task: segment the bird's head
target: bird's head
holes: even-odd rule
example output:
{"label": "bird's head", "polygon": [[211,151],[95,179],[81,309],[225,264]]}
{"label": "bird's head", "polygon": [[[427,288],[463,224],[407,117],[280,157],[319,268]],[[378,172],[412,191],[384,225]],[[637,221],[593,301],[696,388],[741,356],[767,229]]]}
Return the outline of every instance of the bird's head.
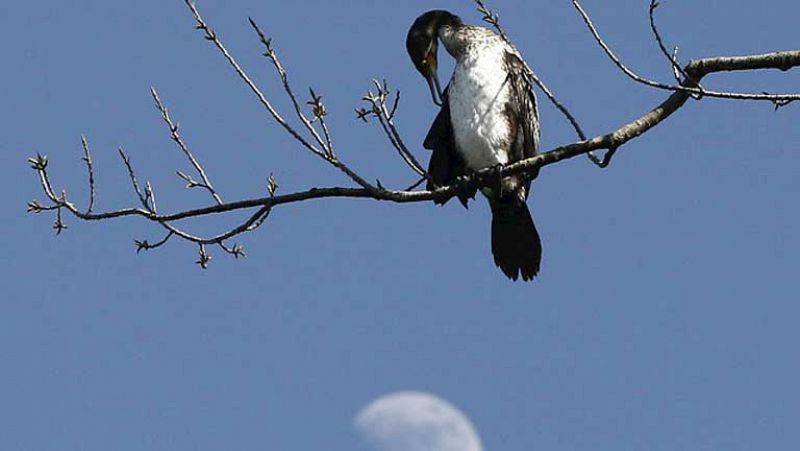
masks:
{"label": "bird's head", "polygon": [[428,83],[434,103],[441,106],[443,96],[438,78],[437,65],[437,55],[439,32],[440,28],[446,26],[460,26],[463,22],[459,17],[447,11],[441,10],[433,10],[425,13],[417,18],[408,32],[406,43],[408,53],[417,70],[421,73]]}

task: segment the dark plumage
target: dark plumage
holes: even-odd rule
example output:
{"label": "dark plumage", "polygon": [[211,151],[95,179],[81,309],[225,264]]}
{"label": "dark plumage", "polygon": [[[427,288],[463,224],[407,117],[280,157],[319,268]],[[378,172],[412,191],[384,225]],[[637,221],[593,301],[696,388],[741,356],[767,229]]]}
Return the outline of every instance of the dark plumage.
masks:
{"label": "dark plumage", "polygon": [[[536,100],[525,65],[516,49],[490,30],[480,27],[466,25],[457,17],[446,11],[437,10],[425,13],[414,22],[407,36],[407,50],[417,69],[427,80],[434,102],[441,107],[424,142],[424,147],[433,151],[428,170],[431,177],[428,187],[451,184],[459,177],[470,172],[511,163],[537,155],[540,132]],[[539,272],[542,249],[539,236],[526,203],[532,179],[524,174],[499,178],[496,184],[482,190],[492,208],[492,250],[495,263],[511,279],[532,280]],[[437,74],[437,53],[439,39],[456,61],[456,68],[445,93],[440,91]],[[475,193],[461,193],[458,197],[464,206]]]}
{"label": "dark plumage", "polygon": [[[446,91],[443,99],[445,100],[430,129],[423,143],[424,148],[432,151],[431,157],[428,168],[428,173],[431,177],[425,189],[432,190],[439,186],[451,185],[459,177],[467,174],[467,170],[461,157],[457,152],[452,130],[449,105],[446,101]],[[475,197],[476,191],[459,193],[458,198],[464,207],[468,209],[468,200]],[[434,201],[438,204],[445,204],[447,200]]]}

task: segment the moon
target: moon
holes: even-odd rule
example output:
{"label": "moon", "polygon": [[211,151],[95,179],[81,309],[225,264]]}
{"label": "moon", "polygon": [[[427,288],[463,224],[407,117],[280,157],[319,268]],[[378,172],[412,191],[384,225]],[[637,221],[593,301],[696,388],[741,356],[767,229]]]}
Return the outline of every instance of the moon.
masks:
{"label": "moon", "polygon": [[354,423],[355,428],[367,443],[382,451],[482,451],[481,442],[475,429],[467,417],[449,402],[428,393],[409,391],[390,393],[375,400],[360,411],[355,418]]}

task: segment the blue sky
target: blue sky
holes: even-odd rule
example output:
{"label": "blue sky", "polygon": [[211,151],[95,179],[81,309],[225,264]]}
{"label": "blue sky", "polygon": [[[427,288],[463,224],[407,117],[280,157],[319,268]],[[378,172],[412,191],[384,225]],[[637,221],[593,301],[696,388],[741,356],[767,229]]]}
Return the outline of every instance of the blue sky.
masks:
{"label": "blue sky", "polygon": [[[0,4],[0,47],[2,54],[0,169],[5,184],[0,318],[0,448],[7,450],[253,450],[366,449],[352,428],[353,416],[372,399],[395,390],[426,390],[457,404],[476,426],[486,450],[795,450],[800,442],[798,298],[798,105],[776,112],[767,104],[706,100],[692,103],[655,130],[620,150],[611,169],[598,170],[581,157],[543,170],[529,203],[544,241],[543,272],[534,284],[512,284],[493,266],[489,248],[489,212],[482,201],[466,212],[456,205],[391,205],[359,200],[315,201],[277,209],[263,229],[241,240],[249,256],[237,261],[218,254],[206,272],[194,265],[196,249],[176,241],[162,250],[136,255],[132,239],[157,239],[159,231],[140,220],[86,224],[67,218],[70,229],[56,238],[50,217],[25,215],[26,202],[42,196],[25,159],[38,151],[49,156],[54,183],[82,205],[86,199],[85,173],[80,158],[80,133],[85,133],[93,147],[101,210],[134,204],[115,148],[125,146],[142,178],[153,181],[163,211],[207,204],[202,193],[183,190],[173,171],[190,169],[169,139],[147,91],[155,85],[226,200],[263,193],[267,174],[274,173],[283,192],[346,183],[340,174],[303,151],[271,122],[210,45],[201,38],[181,0],[85,1]],[[433,7],[448,8],[473,23],[480,20],[470,1],[366,1],[273,2],[205,0],[198,4],[208,20],[281,109],[289,106],[245,19],[252,15],[272,37],[300,93],[310,85],[325,97],[339,155],[363,174],[395,187],[414,180],[376,129],[356,121],[353,113],[372,78],[386,78],[405,93],[398,124],[408,143],[420,143],[434,114],[425,85],[403,52],[406,29],[418,14]],[[611,130],[661,101],[665,95],[631,83],[615,70],[596,47],[568,2],[492,1],[522,54],[593,135]],[[663,2],[659,16],[667,42],[681,45],[682,58],[787,50],[797,45],[796,1]],[[645,0],[586,1],[585,6],[620,57],[641,73],[668,81],[671,73],[649,37]],[[706,86],[776,92],[800,90],[798,72],[710,76]],[[544,148],[573,140],[569,127],[550,105],[542,107]],[[218,217],[190,227],[208,233],[228,222]]]}

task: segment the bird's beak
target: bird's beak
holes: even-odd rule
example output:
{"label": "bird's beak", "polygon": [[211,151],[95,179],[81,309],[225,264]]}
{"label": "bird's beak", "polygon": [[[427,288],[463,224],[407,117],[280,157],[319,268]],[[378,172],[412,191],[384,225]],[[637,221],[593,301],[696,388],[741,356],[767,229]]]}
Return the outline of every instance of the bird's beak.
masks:
{"label": "bird's beak", "polygon": [[427,63],[425,66],[427,70],[425,75],[430,89],[433,101],[438,106],[443,106],[443,97],[438,76],[436,51],[434,50],[428,54],[426,59]]}

